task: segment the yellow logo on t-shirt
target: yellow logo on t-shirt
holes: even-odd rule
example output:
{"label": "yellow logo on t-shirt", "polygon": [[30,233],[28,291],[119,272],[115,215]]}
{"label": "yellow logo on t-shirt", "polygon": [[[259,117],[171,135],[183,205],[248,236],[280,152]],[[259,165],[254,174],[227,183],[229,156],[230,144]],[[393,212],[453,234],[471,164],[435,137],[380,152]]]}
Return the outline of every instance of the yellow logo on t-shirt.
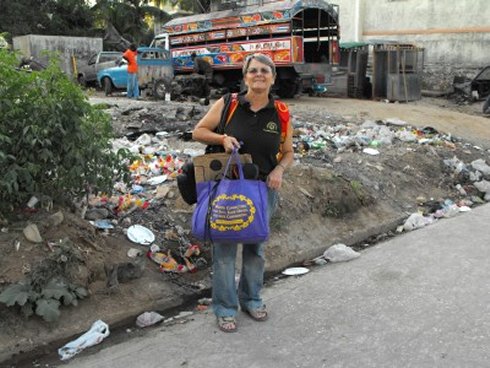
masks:
{"label": "yellow logo on t-shirt", "polygon": [[267,123],[265,129],[264,127],[263,131],[270,133],[278,134],[278,128],[276,123],[272,121],[271,121]]}

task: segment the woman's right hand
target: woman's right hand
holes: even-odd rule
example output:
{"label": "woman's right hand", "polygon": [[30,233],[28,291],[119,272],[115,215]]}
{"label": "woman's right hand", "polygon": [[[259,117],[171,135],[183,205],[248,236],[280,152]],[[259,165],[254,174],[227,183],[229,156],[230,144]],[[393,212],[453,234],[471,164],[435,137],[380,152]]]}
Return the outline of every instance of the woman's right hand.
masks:
{"label": "woman's right hand", "polygon": [[222,144],[225,150],[225,152],[230,153],[231,153],[234,148],[240,149],[240,144],[236,138],[232,136],[227,136],[226,134],[223,138]]}

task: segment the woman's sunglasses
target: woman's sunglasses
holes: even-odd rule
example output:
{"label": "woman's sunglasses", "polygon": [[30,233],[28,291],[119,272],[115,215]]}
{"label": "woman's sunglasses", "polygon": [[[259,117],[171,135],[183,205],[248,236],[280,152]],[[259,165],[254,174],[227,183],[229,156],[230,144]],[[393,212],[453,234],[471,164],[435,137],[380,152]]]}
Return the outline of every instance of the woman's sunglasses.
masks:
{"label": "woman's sunglasses", "polygon": [[247,71],[247,73],[254,74],[258,74],[260,72],[262,74],[267,74],[271,73],[271,70],[267,68],[263,67],[261,68],[249,68]]}

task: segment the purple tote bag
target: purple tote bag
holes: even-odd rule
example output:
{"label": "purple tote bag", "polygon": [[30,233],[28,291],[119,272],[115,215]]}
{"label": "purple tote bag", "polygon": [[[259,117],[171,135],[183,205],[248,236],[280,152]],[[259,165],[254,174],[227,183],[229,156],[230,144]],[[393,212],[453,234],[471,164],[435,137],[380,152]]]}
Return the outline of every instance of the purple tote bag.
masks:
{"label": "purple tote bag", "polygon": [[[192,232],[195,237],[204,242],[209,241],[213,243],[234,243],[253,244],[262,242],[267,240],[269,236],[269,225],[267,215],[267,188],[264,181],[244,179],[243,170],[237,150],[234,150],[230,156],[221,180],[215,181],[206,181],[197,183],[197,202],[192,219]],[[232,180],[225,177],[233,160],[237,164],[239,179]]]}

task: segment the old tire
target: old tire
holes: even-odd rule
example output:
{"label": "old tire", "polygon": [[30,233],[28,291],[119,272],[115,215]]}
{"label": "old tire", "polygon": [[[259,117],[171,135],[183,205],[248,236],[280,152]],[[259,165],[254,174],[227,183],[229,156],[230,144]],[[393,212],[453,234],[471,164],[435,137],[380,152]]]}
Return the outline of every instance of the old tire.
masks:
{"label": "old tire", "polygon": [[102,80],[102,84],[104,91],[105,95],[107,96],[111,95],[111,94],[113,90],[112,82],[111,82],[110,78],[106,77],[105,76]]}
{"label": "old tire", "polygon": [[490,94],[486,99],[483,105],[482,110],[483,114],[490,114]]}
{"label": "old tire", "polygon": [[78,84],[83,87],[87,87],[87,84],[84,76],[83,75],[79,75],[77,79]]}
{"label": "old tire", "polygon": [[280,98],[292,98],[297,94],[299,93],[300,88],[300,84],[296,81],[289,80],[285,79],[281,80],[280,80],[278,89],[277,94],[278,94]]}
{"label": "old tire", "polygon": [[165,99],[165,97],[167,93],[171,93],[171,84],[170,82],[166,80],[161,79],[156,81],[155,81],[153,85],[153,96],[158,99]]}

